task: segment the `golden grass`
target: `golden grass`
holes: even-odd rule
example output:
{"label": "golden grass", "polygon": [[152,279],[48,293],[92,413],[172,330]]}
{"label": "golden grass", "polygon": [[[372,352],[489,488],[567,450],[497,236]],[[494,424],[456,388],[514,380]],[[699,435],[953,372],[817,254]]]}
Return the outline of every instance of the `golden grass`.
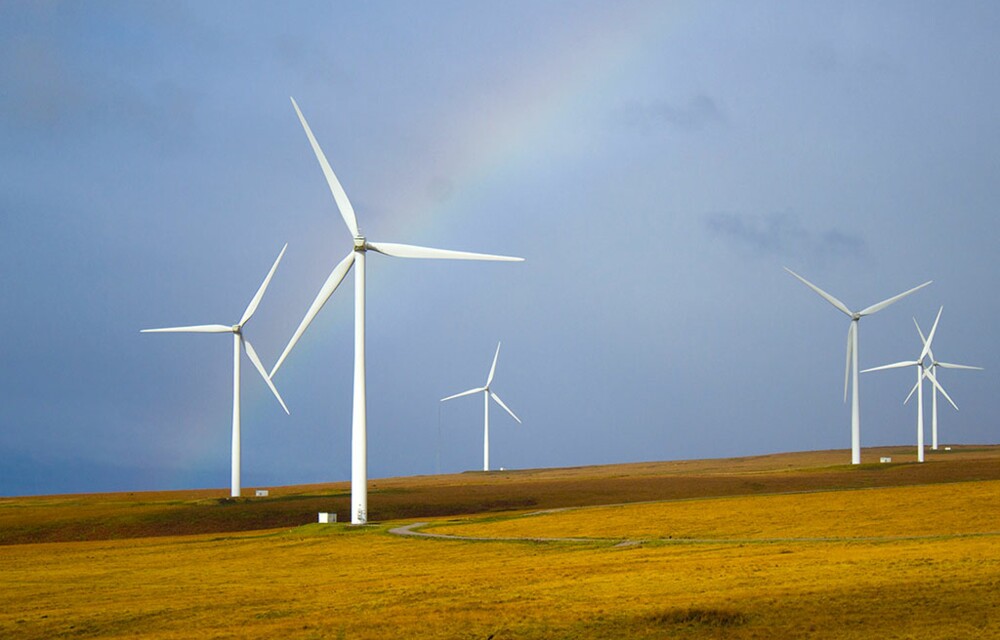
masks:
{"label": "golden grass", "polygon": [[379,530],[335,529],[331,535],[317,535],[317,524],[297,531],[261,537],[246,536],[217,539],[205,537],[24,545],[5,548],[0,587],[0,637],[35,638],[68,637],[225,638],[488,638],[659,638],[681,633],[683,638],[856,638],[887,637],[953,638],[996,637],[1000,602],[1000,539],[993,537],[875,543],[706,544],[618,548],[608,545],[478,543],[394,538]]}
{"label": "golden grass", "polygon": [[[960,535],[996,531],[1000,484],[989,481],[787,495],[728,497],[582,509],[463,525],[447,524],[450,530],[491,534],[508,526],[512,534],[656,539],[653,543],[621,547],[608,543],[471,542],[394,537],[386,533],[389,525],[362,527],[308,525],[281,531],[7,545],[0,547],[0,638],[275,638],[477,638],[545,640],[560,638],[662,639],[753,638],[1000,638],[1000,535]],[[32,526],[31,509],[49,521],[70,520],[74,509],[87,509],[87,499],[65,507],[29,505],[17,518],[21,526]],[[156,501],[146,497],[120,507],[103,506],[109,519]],[[683,535],[716,541],[673,543],[666,537]],[[818,541],[795,538],[842,538],[882,538]],[[0,505],[9,511],[20,508],[16,500]],[[898,539],[899,535],[928,535],[917,539]]]}
{"label": "golden grass", "polygon": [[475,537],[526,538],[564,537],[621,539],[681,540],[688,539],[723,540],[806,539],[901,537],[1000,533],[1000,481],[932,485],[704,500],[693,500],[583,508],[495,520],[438,526],[432,532]]}

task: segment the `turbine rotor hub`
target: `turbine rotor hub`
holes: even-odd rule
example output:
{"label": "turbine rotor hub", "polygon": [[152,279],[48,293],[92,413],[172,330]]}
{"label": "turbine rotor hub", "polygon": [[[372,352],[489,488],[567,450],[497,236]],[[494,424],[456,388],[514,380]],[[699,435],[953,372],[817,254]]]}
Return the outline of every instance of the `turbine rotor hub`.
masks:
{"label": "turbine rotor hub", "polygon": [[354,237],[354,251],[366,251],[367,247],[367,242],[364,236],[359,235],[359,236]]}
{"label": "turbine rotor hub", "polygon": [[232,332],[236,334],[240,334],[241,332],[241,325],[237,324],[232,326]]}

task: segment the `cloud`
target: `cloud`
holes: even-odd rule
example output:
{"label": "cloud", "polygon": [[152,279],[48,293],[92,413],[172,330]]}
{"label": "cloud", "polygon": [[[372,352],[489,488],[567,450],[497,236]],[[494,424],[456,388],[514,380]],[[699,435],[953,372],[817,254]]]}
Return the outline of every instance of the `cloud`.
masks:
{"label": "cloud", "polygon": [[679,106],[661,101],[644,103],[634,102],[627,105],[621,110],[620,119],[627,126],[645,131],[655,128],[667,126],[687,131],[700,129],[713,125],[725,123],[726,119],[722,111],[710,96],[699,94],[690,99],[686,104]]}
{"label": "cloud", "polygon": [[0,39],[0,83],[5,89],[0,95],[0,119],[15,126],[25,138],[32,138],[40,132],[58,136],[93,138],[111,130],[120,130],[123,124],[161,142],[173,142],[192,126],[199,95],[188,87],[186,79],[175,80],[162,73],[154,73],[149,59],[136,55],[124,48],[104,47],[102,56],[82,56],[78,51],[93,46],[88,33],[81,29],[63,35],[51,20],[40,20],[44,25],[36,30]]}
{"label": "cloud", "polygon": [[836,229],[816,232],[806,228],[797,216],[785,213],[762,215],[742,215],[731,213],[715,213],[704,216],[705,227],[711,235],[724,241],[738,250],[755,255],[769,255],[815,259],[827,261],[867,256],[867,244],[862,237]]}
{"label": "cloud", "polygon": [[452,179],[442,176],[435,176],[428,181],[426,185],[426,195],[433,203],[440,204],[446,202],[453,197],[455,190],[455,185]]}

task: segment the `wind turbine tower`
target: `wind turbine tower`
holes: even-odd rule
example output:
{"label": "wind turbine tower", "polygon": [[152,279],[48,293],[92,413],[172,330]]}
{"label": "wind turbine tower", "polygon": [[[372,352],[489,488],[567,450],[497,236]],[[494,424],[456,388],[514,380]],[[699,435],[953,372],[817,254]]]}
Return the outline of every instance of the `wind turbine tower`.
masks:
{"label": "wind turbine tower", "polygon": [[[918,462],[924,462],[924,434],[922,381],[925,377],[930,379],[936,389],[940,389],[951,402],[951,400],[940,386],[934,376],[926,369],[925,360],[929,352],[943,307],[938,313],[931,331],[926,340],[922,339],[923,347],[918,359],[910,361],[903,361],[863,370],[862,373],[867,372],[900,368],[911,366],[916,367],[917,377],[915,388],[917,395],[917,456]],[[913,392],[904,399],[904,404],[908,401]]]}
{"label": "wind turbine tower", "polygon": [[858,374],[858,348],[859,320],[863,317],[877,312],[931,283],[930,281],[857,312],[851,310],[841,301],[818,287],[785,266],[785,270],[849,317],[851,321],[848,331],[844,391],[844,399],[846,403],[849,380],[851,389],[851,428],[852,450],[852,464],[860,464],[861,460],[860,449],[860,420]]}
{"label": "wind turbine tower", "polygon": [[231,459],[231,497],[239,497],[241,493],[241,452],[240,375],[241,349],[246,351],[248,357],[287,414],[288,409],[265,369],[250,341],[243,336],[243,327],[253,316],[287,248],[287,243],[282,249],[267,275],[236,325],[203,325],[150,329],[142,329],[141,333],[162,333],[173,332],[196,333],[231,333],[233,337],[233,405]]}
{"label": "wind turbine tower", "polygon": [[493,362],[485,385],[440,399],[443,402],[460,397],[480,392],[484,393],[484,438],[483,471],[490,471],[489,460],[489,411],[491,398],[505,410],[521,425],[521,421],[490,387],[494,377],[500,348],[500,343],[498,343]]}
{"label": "wind turbine tower", "polygon": [[367,251],[400,258],[479,260],[496,261],[523,261],[524,258],[446,250],[403,244],[370,241],[361,233],[354,210],[342,186],[333,171],[296,102],[292,98],[292,103],[324,175],[339,212],[353,239],[351,250],[331,272],[270,373],[272,378],[307,328],[346,276],[350,269],[355,265],[355,336],[354,387],[352,421],[352,477],[351,524],[365,524],[368,518],[367,499],[367,432],[366,399],[365,312],[365,288]]}
{"label": "wind turbine tower", "polygon": [[[930,374],[937,377],[937,368],[975,370],[983,370],[983,367],[971,366],[937,361],[930,346],[930,342],[924,335],[917,321],[914,318],[914,323],[920,336],[922,341],[927,345],[927,353],[931,361],[929,368]],[[937,450],[939,447],[937,409],[937,404],[938,387],[933,385],[932,394],[932,450]],[[917,388],[916,384],[907,397],[907,401]],[[949,402],[954,406],[956,404],[949,399]]]}

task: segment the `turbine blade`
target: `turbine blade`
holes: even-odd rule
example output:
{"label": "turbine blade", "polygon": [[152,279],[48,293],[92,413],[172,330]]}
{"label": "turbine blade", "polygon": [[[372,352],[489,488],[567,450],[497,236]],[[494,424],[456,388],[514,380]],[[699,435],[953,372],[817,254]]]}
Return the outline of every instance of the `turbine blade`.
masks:
{"label": "turbine blade", "polygon": [[894,363],[872,368],[862,370],[861,373],[905,367],[910,366],[915,366],[919,364],[919,361],[903,361]]}
{"label": "turbine blade", "polygon": [[486,391],[485,387],[480,387],[472,389],[440,399],[442,402],[479,392]]}
{"label": "turbine blade", "polygon": [[853,314],[843,302],[831,295],[821,289],[796,273],[784,266],[785,270],[817,293],[835,307],[847,315],[853,318]]}
{"label": "turbine blade", "polygon": [[495,401],[503,408],[520,424],[523,422],[512,412],[494,392],[490,391],[490,397]]}
{"label": "turbine blade", "polygon": [[904,400],[904,405],[908,403],[909,400],[912,396],[917,390],[923,379],[927,375],[924,375],[918,382],[914,384],[909,393]]}
{"label": "turbine blade", "polygon": [[525,258],[440,249],[397,243],[367,242],[367,248],[391,257],[429,259],[450,259],[496,261],[524,261]]}
{"label": "turbine blade", "polygon": [[150,329],[144,329],[140,331],[144,333],[169,332],[211,333],[233,333],[233,327],[219,324],[212,324],[208,325],[202,325],[162,328]]}
{"label": "turbine blade", "polygon": [[956,364],[940,362],[935,362],[934,365],[939,366],[943,368],[954,369],[977,370],[984,370],[984,368],[982,367]]}
{"label": "turbine blade", "polygon": [[498,342],[498,346],[495,355],[488,377],[486,385],[487,389],[492,381],[494,377],[498,356],[500,348],[500,342]]}
{"label": "turbine blade", "polygon": [[844,402],[846,403],[848,395],[849,378],[850,378],[853,343],[853,334],[855,330],[855,322],[852,321],[849,326],[847,341],[846,360],[844,386]]}
{"label": "turbine blade", "polygon": [[292,349],[318,313],[342,281],[352,266],[355,258],[355,252],[352,250],[334,269],[330,274],[295,332],[268,376],[272,379]]}
{"label": "turbine blade", "polygon": [[943,395],[956,410],[958,410],[957,406],[944,389],[938,382],[933,374],[929,371],[925,370],[925,375]]}
{"label": "turbine blade", "polygon": [[913,320],[921,339],[923,345],[925,345],[927,349],[927,353],[930,357],[933,362],[934,359],[933,352],[929,345],[928,341],[921,329],[915,318]]}
{"label": "turbine blade", "polygon": [[286,414],[290,414],[288,409],[280,394],[273,383],[263,365],[252,344],[241,335],[241,341],[249,358],[284,410]]}
{"label": "turbine blade", "polygon": [[940,308],[933,325],[928,335],[927,340],[925,343],[919,359],[922,361],[929,352],[943,309],[943,306]]}
{"label": "turbine blade", "polygon": [[255,312],[286,250],[288,245],[286,243],[280,252],[267,275],[257,291],[255,295],[248,305],[239,323],[241,327],[250,319]]}
{"label": "turbine blade", "polygon": [[859,312],[859,316],[866,316],[877,312],[922,288],[932,283],[932,281],[928,281],[916,287],[883,301],[869,307]]}
{"label": "turbine blade", "polygon": [[343,220],[354,238],[360,235],[354,210],[344,190],[332,169],[295,100],[291,98],[293,106],[304,129],[329,186]]}

